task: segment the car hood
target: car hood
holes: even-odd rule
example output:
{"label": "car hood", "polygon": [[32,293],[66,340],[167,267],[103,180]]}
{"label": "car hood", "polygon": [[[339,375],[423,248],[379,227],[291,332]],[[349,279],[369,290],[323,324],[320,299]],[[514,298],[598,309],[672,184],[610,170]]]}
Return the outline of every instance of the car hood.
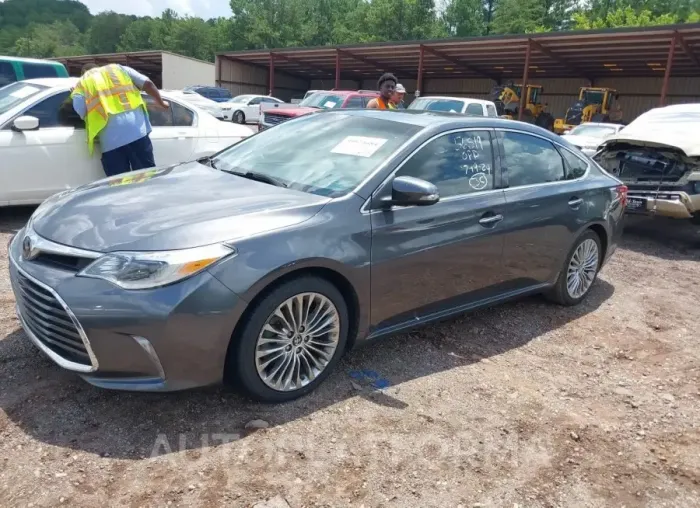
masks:
{"label": "car hood", "polygon": [[568,135],[563,138],[569,142],[569,143],[578,147],[596,147],[604,141],[603,139],[589,136],[575,135]]}
{"label": "car hood", "polygon": [[99,181],[52,197],[37,209],[31,220],[34,231],[41,236],[58,243],[84,249],[103,252],[130,250],[168,250],[188,248],[247,237],[276,229],[292,226],[313,217],[330,199],[250,180],[217,170],[195,162],[170,167],[141,171]]}
{"label": "car hood", "polygon": [[265,111],[264,113],[268,114],[277,114],[285,116],[295,117],[318,111],[318,108],[306,107],[300,107],[296,108],[276,108],[272,110]]}
{"label": "car hood", "polygon": [[657,108],[639,117],[616,134],[605,140],[605,146],[610,146],[619,142],[629,142],[637,146],[654,147],[669,147],[681,150],[687,157],[700,157],[700,138],[697,133],[700,132],[700,104],[691,104]]}

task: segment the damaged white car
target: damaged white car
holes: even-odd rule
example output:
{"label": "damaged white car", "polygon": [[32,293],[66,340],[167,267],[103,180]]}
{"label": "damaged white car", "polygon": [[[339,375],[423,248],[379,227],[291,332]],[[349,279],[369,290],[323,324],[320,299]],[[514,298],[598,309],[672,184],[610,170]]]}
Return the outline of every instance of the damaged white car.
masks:
{"label": "damaged white car", "polygon": [[627,212],[651,214],[700,222],[700,104],[681,104],[654,109],[640,116],[618,133],[604,141],[594,158],[604,169],[618,178],[628,187]]}

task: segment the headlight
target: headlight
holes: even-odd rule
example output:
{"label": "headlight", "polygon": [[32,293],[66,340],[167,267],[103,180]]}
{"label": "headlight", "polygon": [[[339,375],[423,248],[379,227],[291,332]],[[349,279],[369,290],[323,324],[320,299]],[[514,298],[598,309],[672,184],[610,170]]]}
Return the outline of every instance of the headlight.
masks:
{"label": "headlight", "polygon": [[222,259],[236,254],[235,248],[224,244],[214,244],[208,246],[172,251],[142,252],[117,252],[104,255],[93,262],[78,274],[78,276],[97,278],[108,281],[124,289],[133,290],[156,288],[176,282],[191,276]]}

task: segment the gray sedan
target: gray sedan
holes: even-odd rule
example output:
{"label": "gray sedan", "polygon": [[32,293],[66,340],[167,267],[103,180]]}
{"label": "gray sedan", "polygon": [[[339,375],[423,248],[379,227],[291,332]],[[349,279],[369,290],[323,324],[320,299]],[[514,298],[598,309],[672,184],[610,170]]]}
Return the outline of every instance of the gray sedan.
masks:
{"label": "gray sedan", "polygon": [[618,245],[627,189],[563,139],[528,124],[497,119],[445,116],[436,113],[345,110],[304,116],[253,136],[208,159],[111,178],[54,196],[42,204],[10,244],[10,274],[20,319],[28,337],[53,361],[99,387],[148,391],[171,391],[230,381],[254,399],[273,402],[289,400],[314,390],[330,373],[345,351],[358,344],[504,300],[540,292],[561,305],[576,305],[586,297],[599,271]]}

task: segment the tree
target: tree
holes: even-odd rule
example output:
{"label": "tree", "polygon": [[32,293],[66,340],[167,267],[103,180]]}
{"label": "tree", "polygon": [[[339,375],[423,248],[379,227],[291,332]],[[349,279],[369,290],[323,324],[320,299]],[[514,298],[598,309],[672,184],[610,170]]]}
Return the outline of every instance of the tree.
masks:
{"label": "tree", "polygon": [[442,17],[443,22],[449,35],[461,37],[474,36],[482,35],[487,33],[487,26],[490,22],[493,12],[494,3],[492,0],[486,8],[482,0],[452,0],[447,4]]}
{"label": "tree", "polygon": [[112,12],[108,12],[98,14],[92,18],[86,38],[86,48],[91,53],[112,53],[116,51],[122,37],[128,28],[137,18],[134,16],[130,16],[119,14]]}
{"label": "tree", "polygon": [[654,16],[650,10],[643,10],[637,13],[630,6],[623,8],[619,8],[613,11],[608,11],[604,17],[589,17],[584,13],[577,13],[573,15],[574,27],[578,29],[591,29],[614,28],[633,26],[641,27],[646,26],[663,25],[676,23],[677,19],[675,15],[670,13]]}
{"label": "tree", "polygon": [[500,0],[497,5],[495,11],[491,31],[496,34],[510,34],[533,33],[546,31],[545,22],[547,11],[545,3],[540,0]]}
{"label": "tree", "polygon": [[69,56],[85,54],[86,50],[82,42],[83,36],[75,25],[70,21],[57,21],[49,25],[34,24],[30,26],[28,35],[20,38],[15,42],[14,53],[19,56],[46,58],[60,56]]}

